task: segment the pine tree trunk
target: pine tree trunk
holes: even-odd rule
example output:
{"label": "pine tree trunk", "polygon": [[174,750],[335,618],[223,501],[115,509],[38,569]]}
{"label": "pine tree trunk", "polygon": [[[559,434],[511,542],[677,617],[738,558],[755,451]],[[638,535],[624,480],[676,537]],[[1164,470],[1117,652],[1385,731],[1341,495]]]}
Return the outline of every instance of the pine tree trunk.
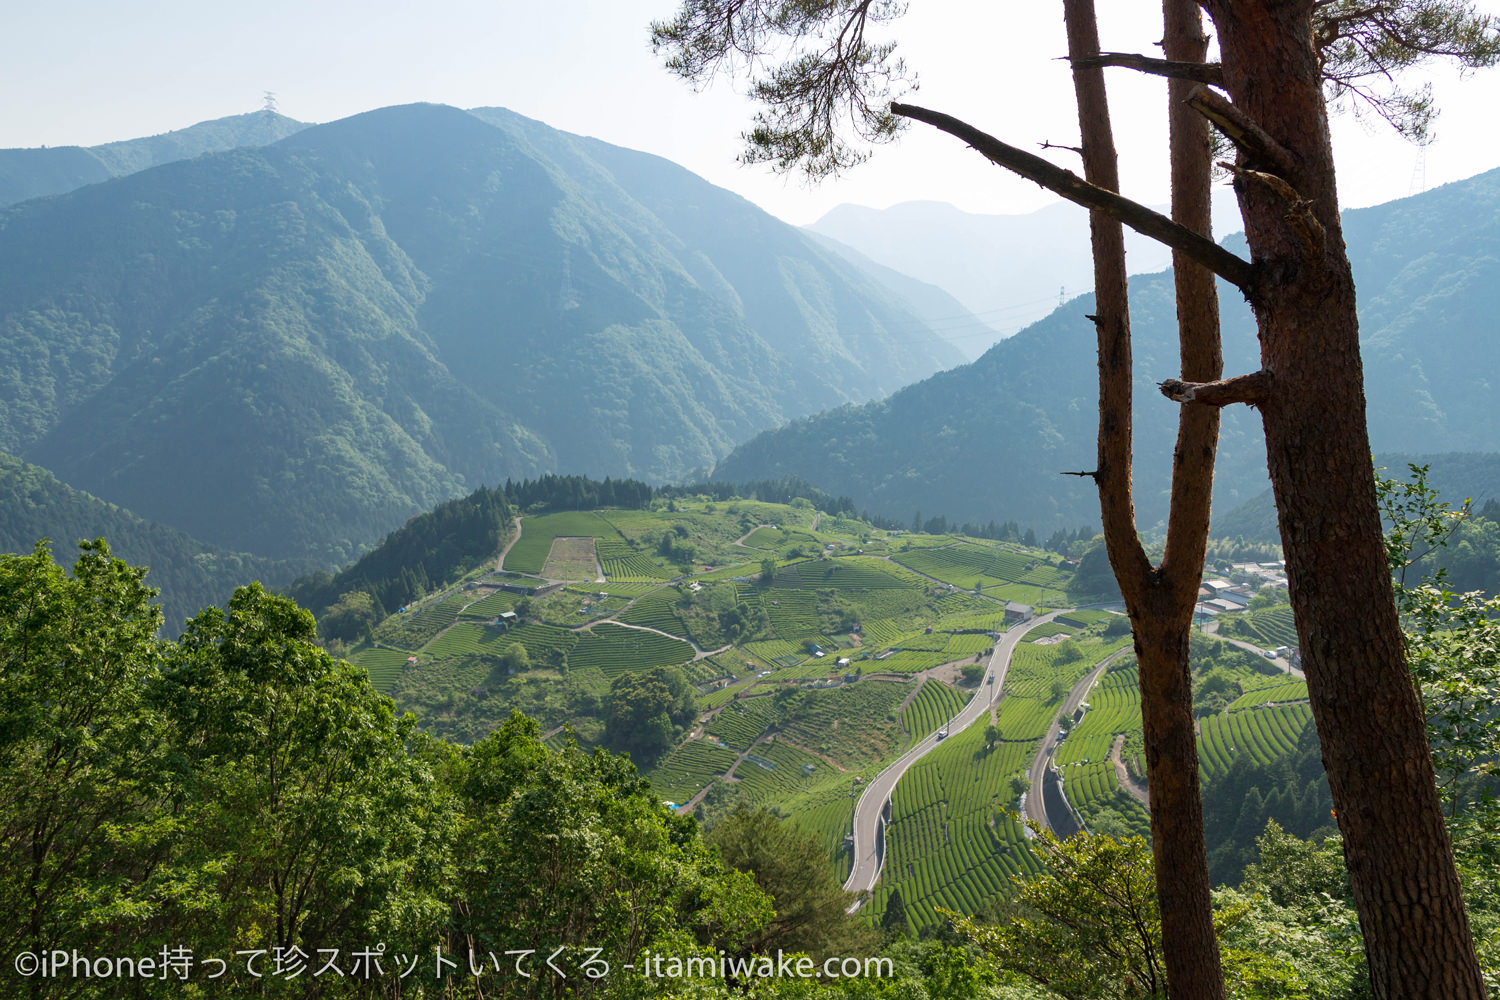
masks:
{"label": "pine tree trunk", "polygon": [[1153,855],[1162,925],[1163,959],[1167,974],[1168,995],[1175,1000],[1224,997],[1224,984],[1212,918],[1212,905],[1204,839],[1188,650],[1191,609],[1186,625],[1156,590],[1146,618],[1133,617],[1140,678],[1144,746],[1147,760]]}
{"label": "pine tree trunk", "polygon": [[1226,88],[1237,106],[1289,152],[1291,169],[1279,172],[1290,193],[1256,172],[1271,170],[1242,153],[1236,182],[1257,275],[1250,292],[1271,389],[1260,404],[1302,658],[1376,995],[1383,998],[1454,1000],[1484,997],[1483,987],[1433,775],[1425,722],[1407,667],[1381,531],[1366,423],[1354,288],[1341,234],[1328,127],[1311,27],[1312,1],[1207,0],[1220,37]]}
{"label": "pine tree trunk", "polygon": [[[1218,28],[1222,72],[1190,75],[1228,91],[1239,150],[1235,182],[1252,257],[1250,265],[1182,226],[1119,196],[1103,81],[1086,67],[1100,65],[1092,0],[1065,0],[1087,181],[939,111],[893,102],[891,112],[948,131],[991,160],[1091,210],[1101,379],[1098,483],[1109,557],[1138,629],[1143,668],[1158,662],[1146,647],[1167,636],[1163,605],[1146,599],[1168,576],[1181,583],[1188,558],[1180,548],[1159,569],[1150,566],[1135,534],[1130,494],[1130,349],[1123,269],[1101,263],[1122,256],[1119,228],[1102,222],[1107,215],[1190,255],[1245,291],[1257,318],[1264,370],[1208,383],[1163,382],[1164,393],[1193,409],[1246,401],[1261,408],[1309,693],[1338,817],[1372,977],[1378,997],[1458,1000],[1485,996],[1434,780],[1425,723],[1407,668],[1378,519],[1365,416],[1353,284],[1341,234],[1330,140],[1311,15],[1322,0],[1199,0]],[[1175,760],[1181,749],[1162,741],[1158,760]],[[1178,469],[1193,454],[1179,439]],[[1179,696],[1168,678],[1162,689],[1168,702]]]}
{"label": "pine tree trunk", "polygon": [[[1188,650],[1192,615],[1205,552],[1218,421],[1217,410],[1187,406],[1180,415],[1167,545],[1162,566],[1152,567],[1138,540],[1131,496],[1131,352],[1123,233],[1119,221],[1096,211],[1091,216],[1100,371],[1100,421],[1097,473],[1107,551],[1131,619],[1140,680],[1144,745],[1147,761],[1154,859],[1168,995],[1175,1000],[1222,1000],[1224,986],[1213,922],[1200,793]],[[1185,259],[1176,261],[1180,337],[1184,378],[1211,380],[1221,375],[1217,299],[1212,274]],[[1171,104],[1174,219],[1203,233],[1209,230],[1209,160],[1206,128],[1182,104],[1174,84]],[[1074,75],[1086,178],[1093,184],[1117,192],[1118,173],[1102,70],[1075,66]],[[1163,0],[1171,58],[1201,60],[1205,47],[1196,6],[1189,0]],[[1071,60],[1097,55],[1099,48],[1093,0],[1064,0]]]}

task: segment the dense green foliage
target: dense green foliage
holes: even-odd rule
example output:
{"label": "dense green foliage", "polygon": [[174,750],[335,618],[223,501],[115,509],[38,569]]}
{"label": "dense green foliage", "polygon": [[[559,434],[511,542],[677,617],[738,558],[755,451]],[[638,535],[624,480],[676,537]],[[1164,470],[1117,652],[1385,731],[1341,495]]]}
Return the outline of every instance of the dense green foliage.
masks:
{"label": "dense green foliage", "polygon": [[[1452,547],[1493,533],[1492,503],[1475,518],[1467,503],[1453,508],[1427,482],[1427,468],[1413,465],[1408,479],[1380,480],[1383,508],[1393,528],[1387,535],[1388,556],[1397,580],[1396,592],[1406,634],[1408,659],[1428,717],[1434,766],[1457,841],[1485,844],[1485,829],[1500,819],[1500,681],[1500,598],[1477,591],[1460,592],[1450,583],[1449,566],[1443,558]],[[1469,876],[1496,870],[1493,850],[1473,851]],[[1489,911],[1485,923],[1500,921],[1500,913]]]}
{"label": "dense green foliage", "polygon": [[697,715],[693,690],[679,671],[669,667],[659,667],[640,673],[625,673],[616,677],[610,688],[604,734],[606,743],[614,750],[631,753],[636,760],[647,761],[654,759],[671,746]]}
{"label": "dense green foliage", "polygon": [[823,849],[817,838],[802,832],[769,812],[738,807],[720,819],[706,836],[729,867],[752,873],[759,888],[770,896],[775,910],[775,916],[745,944],[750,952],[801,951],[818,957],[856,955],[869,951],[875,942],[867,925],[846,912],[850,900],[823,861]]}
{"label": "dense green foliage", "polygon": [[[1044,875],[1015,879],[1015,900],[1009,914],[989,925],[958,916],[955,925],[988,953],[993,964],[1045,989],[1039,996],[1102,1000],[1167,996],[1152,852],[1144,840],[1082,833],[1061,841],[1046,831],[1034,843],[1048,866]],[[1214,922],[1223,964],[1227,996],[1241,1000],[1361,1000],[1370,994],[1338,845],[1313,845],[1286,834],[1272,823],[1260,839],[1258,859],[1247,874],[1244,891],[1220,890],[1214,895]]]}
{"label": "dense green foliage", "polygon": [[1002,966],[1067,997],[1146,997],[1166,995],[1160,924],[1149,846],[1138,837],[1123,841],[1084,832],[1062,841],[1048,830],[1035,841],[1047,866],[1044,872],[1015,882],[1022,911],[1005,922],[983,928],[965,920],[958,923]]}
{"label": "dense green foliage", "polygon": [[[699,482],[678,486],[664,486],[657,491],[657,495],[670,498],[679,498],[703,496],[720,502],[740,498],[775,504],[790,504],[798,498],[805,500],[818,510],[838,516],[854,516],[853,502],[844,497],[834,498],[801,477],[789,475],[774,479],[735,484],[718,481]],[[892,524],[877,524],[878,527],[898,527]]]}
{"label": "dense green foliage", "polygon": [[513,507],[528,513],[569,510],[588,510],[602,507],[643,508],[657,495],[657,491],[647,484],[633,479],[613,480],[607,475],[603,481],[595,481],[585,476],[546,474],[534,480],[506,481],[502,491]]}
{"label": "dense green foliage", "polygon": [[1265,763],[1249,752],[1236,755],[1226,770],[1207,779],[1202,793],[1210,872],[1215,884],[1238,885],[1244,868],[1257,854],[1256,839],[1271,821],[1301,839],[1319,839],[1335,832],[1331,795],[1324,774],[1316,732],[1309,719],[1302,728],[1293,753],[1279,754]]}
{"label": "dense green foliage", "polygon": [[1118,599],[1120,594],[1118,585],[1108,560],[1108,555],[1102,535],[1097,537],[1082,555],[1069,589],[1076,594],[1096,597],[1102,600]]}
{"label": "dense green foliage", "polygon": [[1440,545],[1427,552],[1412,553],[1413,559],[1407,572],[1408,578],[1441,579],[1444,585],[1458,593],[1483,592],[1493,596],[1500,596],[1500,502],[1492,497],[1481,505],[1470,510],[1469,515],[1456,524]]}
{"label": "dense green foliage", "polygon": [[512,529],[512,519],[505,492],[482,487],[465,498],[449,501],[409,520],[351,566],[336,575],[322,573],[300,579],[292,585],[291,594],[301,605],[319,614],[355,590],[369,594],[376,603],[376,622],[435,588],[443,587],[498,552]]}
{"label": "dense green foliage", "polygon": [[[289,601],[252,586],[194,618],[178,643],[156,638],[160,617],[137,570],[90,542],[68,576],[41,546],[31,556],[0,556],[0,814],[0,891],[11,904],[0,911],[0,944],[9,954],[80,950],[90,956],[143,957],[182,947],[190,986],[174,975],[144,975],[129,984],[133,996],[181,996],[218,970],[216,988],[241,996],[365,996],[370,982],[396,983],[398,955],[435,963],[433,946],[459,958],[458,965],[425,967],[426,978],[467,997],[491,992],[503,969],[487,969],[489,954],[542,942],[568,948],[571,969],[597,947],[616,960],[662,947],[683,954],[739,947],[771,917],[770,904],[747,877],[728,871],[698,838],[692,822],[669,815],[627,761],[605,754],[544,747],[535,724],[519,715],[470,750],[424,737],[353,668],[316,646],[313,617]],[[64,974],[32,979],[36,996],[117,996],[116,980]],[[511,995],[551,996],[551,979],[510,980]],[[385,975],[358,971],[359,953],[386,958]],[[22,982],[7,964],[2,993],[16,995]],[[617,968],[609,986],[627,989],[638,977]],[[577,996],[601,995],[605,984],[581,979]],[[312,975],[333,954],[340,974]]]}

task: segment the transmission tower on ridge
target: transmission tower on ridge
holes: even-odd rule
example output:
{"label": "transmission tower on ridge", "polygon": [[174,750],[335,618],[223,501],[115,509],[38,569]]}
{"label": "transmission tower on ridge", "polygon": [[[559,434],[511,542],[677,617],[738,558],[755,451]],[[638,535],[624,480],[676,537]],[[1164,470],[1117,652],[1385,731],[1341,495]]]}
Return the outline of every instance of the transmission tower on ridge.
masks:
{"label": "transmission tower on ridge", "polygon": [[1418,149],[1409,186],[1408,196],[1426,191],[1426,178],[1427,140],[1423,139],[1418,144]]}

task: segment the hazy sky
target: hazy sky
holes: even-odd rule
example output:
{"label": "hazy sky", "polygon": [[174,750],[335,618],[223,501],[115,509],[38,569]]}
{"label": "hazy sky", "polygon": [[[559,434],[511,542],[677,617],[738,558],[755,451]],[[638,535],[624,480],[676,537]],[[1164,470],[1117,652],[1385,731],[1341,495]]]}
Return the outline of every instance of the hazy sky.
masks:
{"label": "hazy sky", "polygon": [[[746,197],[791,223],[807,223],[842,201],[881,207],[907,200],[944,200],[975,212],[1012,213],[1036,209],[1052,196],[989,165],[951,138],[919,125],[845,177],[816,187],[733,162],[752,109],[725,80],[698,94],[660,69],[647,40],[647,22],[671,15],[672,0],[458,0],[330,2],[326,0],[280,0],[232,4],[194,0],[56,0],[48,4],[7,4],[0,62],[0,147],[98,143],[159,133],[207,119],[258,109],[265,91],[274,91],[280,112],[303,121],[324,122],[385,105],[429,100],[464,107],[500,105],[563,129],[665,156]],[[1017,145],[1073,141],[1076,134],[1067,69],[1053,57],[1064,49],[1059,3],[912,0],[908,15],[890,31],[922,85],[910,101],[949,112]],[[1500,102],[1500,69],[1459,80],[1451,71],[1432,70],[1442,116],[1424,159],[1427,187],[1500,166],[1493,115]],[[1422,186],[1424,156],[1381,123],[1344,115],[1335,122],[1342,198],[1352,208],[1404,196]],[[1110,80],[1126,193],[1149,203],[1167,200],[1162,158],[1164,85],[1117,69]],[[1104,3],[1103,47],[1146,52],[1160,35],[1159,5],[1138,0]],[[1480,0],[1479,9],[1500,12],[1500,0]]]}

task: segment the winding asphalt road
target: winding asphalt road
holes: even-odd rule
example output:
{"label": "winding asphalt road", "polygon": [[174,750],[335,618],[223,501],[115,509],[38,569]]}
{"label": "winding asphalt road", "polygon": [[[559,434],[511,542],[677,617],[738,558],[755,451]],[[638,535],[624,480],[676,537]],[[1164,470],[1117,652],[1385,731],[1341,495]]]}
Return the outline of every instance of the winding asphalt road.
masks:
{"label": "winding asphalt road", "polygon": [[1113,661],[1132,650],[1127,647],[1109,655],[1075,685],[1054,717],[1033,761],[1028,771],[1029,790],[1026,797],[1025,818],[1034,821],[1044,828],[1050,828],[1045,806],[1043,791],[1043,779],[1051,760],[1052,753],[1057,743],[1060,730],[1059,720],[1065,715],[1071,716],[1083,701],[1091,689]]}
{"label": "winding asphalt road", "polygon": [[[1218,633],[1219,622],[1214,621],[1205,624],[1201,629],[1205,634],[1209,635],[1238,647],[1262,656],[1268,651],[1257,645],[1232,637]],[[1302,670],[1292,667],[1287,658],[1277,657],[1273,659],[1268,657],[1269,661],[1292,677],[1305,680],[1305,675]]]}
{"label": "winding asphalt road", "polygon": [[[844,887],[848,891],[863,892],[873,888],[880,876],[881,861],[876,852],[877,830],[884,809],[897,783],[909,768],[938,745],[937,733],[933,732],[924,736],[910,749],[873,779],[863,792],[856,806],[853,824],[853,867]],[[954,736],[988,713],[1003,686],[1013,653],[1018,644],[1031,629],[1051,621],[1073,609],[1060,609],[1006,631],[997,642],[982,681],[974,697],[946,726],[950,736]]]}

